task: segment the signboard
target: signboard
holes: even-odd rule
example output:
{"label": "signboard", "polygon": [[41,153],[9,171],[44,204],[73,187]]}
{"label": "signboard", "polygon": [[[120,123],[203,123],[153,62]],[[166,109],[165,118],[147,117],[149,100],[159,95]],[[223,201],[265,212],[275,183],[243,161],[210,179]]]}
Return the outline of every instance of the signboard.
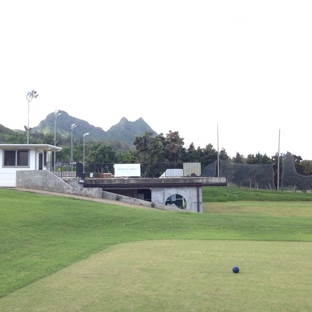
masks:
{"label": "signboard", "polygon": [[141,175],[140,164],[115,164],[114,167],[114,176],[117,177],[140,177]]}

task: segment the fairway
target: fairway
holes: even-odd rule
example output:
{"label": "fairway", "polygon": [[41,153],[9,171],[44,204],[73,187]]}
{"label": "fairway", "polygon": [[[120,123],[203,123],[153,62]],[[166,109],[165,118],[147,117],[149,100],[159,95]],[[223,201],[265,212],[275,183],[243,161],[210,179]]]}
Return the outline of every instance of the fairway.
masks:
{"label": "fairway", "polygon": [[[81,311],[232,311],[310,311],[312,306],[311,292],[312,268],[312,243],[300,242],[219,241],[192,241],[184,240],[168,241],[144,241],[117,245],[74,264],[52,275],[16,291],[0,300],[1,312],[22,311],[56,311],[60,312]],[[240,274],[233,274],[231,270],[234,265],[240,266]]]}
{"label": "fairway", "polygon": [[[58,196],[50,196],[10,190],[0,189],[0,281],[0,311],[32,312],[53,311],[59,312],[132,311],[312,311],[311,291],[312,269],[312,206],[310,201],[254,201],[204,202],[202,214],[122,206]],[[232,272],[234,265],[240,268],[238,275]]]}

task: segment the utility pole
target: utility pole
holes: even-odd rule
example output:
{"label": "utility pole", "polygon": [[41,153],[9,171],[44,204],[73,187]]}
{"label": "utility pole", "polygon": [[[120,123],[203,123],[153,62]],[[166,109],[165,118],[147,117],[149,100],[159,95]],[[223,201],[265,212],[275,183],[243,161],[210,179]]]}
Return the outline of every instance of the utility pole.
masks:
{"label": "utility pole", "polygon": [[280,173],[279,175],[280,171],[280,130],[279,128],[278,143],[278,152],[277,167],[277,190],[279,190],[279,179],[280,179],[279,177]]}
{"label": "utility pole", "polygon": [[217,125],[217,177],[221,176],[220,175],[220,158],[219,153],[220,155],[219,150],[219,136],[218,123]]}

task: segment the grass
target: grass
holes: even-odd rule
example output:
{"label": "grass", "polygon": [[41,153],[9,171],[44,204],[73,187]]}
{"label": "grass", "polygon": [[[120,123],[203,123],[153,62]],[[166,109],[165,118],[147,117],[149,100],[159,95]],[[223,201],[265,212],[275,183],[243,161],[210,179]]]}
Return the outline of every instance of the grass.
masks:
{"label": "grass", "polygon": [[[148,311],[209,311],[206,307],[218,306],[220,311],[291,311],[295,304],[300,311],[307,311],[312,305],[309,300],[311,273],[310,265],[312,234],[311,204],[307,201],[247,201],[215,202],[207,200],[203,205],[205,213],[201,214],[157,210],[145,208],[131,208],[67,198],[39,195],[0,188],[0,280],[0,305],[3,311],[100,311],[106,304],[108,311],[121,311],[125,310]],[[230,272],[231,266],[237,264],[243,268],[237,276]],[[224,192],[229,188],[222,188]],[[307,197],[311,194],[302,194]]]}
{"label": "grass", "polygon": [[312,201],[312,193],[303,193],[299,191],[296,192],[284,191],[254,190],[254,189],[241,188],[227,187],[203,187],[203,202],[217,202],[240,201],[289,201]]}
{"label": "grass", "polygon": [[[163,240],[159,241],[144,241],[122,244],[114,246],[36,282],[0,300],[2,311],[17,311],[18,307],[23,306],[22,311],[93,311],[261,311],[309,311],[311,307],[310,287],[312,264],[310,260],[312,253],[312,243],[266,242],[252,241],[216,241]],[[233,264],[238,264],[241,270],[239,274],[232,274],[231,269]]]}

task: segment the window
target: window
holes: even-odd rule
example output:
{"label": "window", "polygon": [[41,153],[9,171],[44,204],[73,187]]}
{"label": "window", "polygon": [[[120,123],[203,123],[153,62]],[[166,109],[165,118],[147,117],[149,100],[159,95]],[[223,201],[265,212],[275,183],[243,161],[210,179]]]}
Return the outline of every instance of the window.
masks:
{"label": "window", "polygon": [[22,166],[26,167],[29,166],[29,151],[25,150],[19,150],[15,151],[4,151],[4,166]]}
{"label": "window", "polygon": [[4,151],[4,166],[15,166],[15,155],[16,151]]}
{"label": "window", "polygon": [[17,166],[28,166],[28,151],[17,151]]}

